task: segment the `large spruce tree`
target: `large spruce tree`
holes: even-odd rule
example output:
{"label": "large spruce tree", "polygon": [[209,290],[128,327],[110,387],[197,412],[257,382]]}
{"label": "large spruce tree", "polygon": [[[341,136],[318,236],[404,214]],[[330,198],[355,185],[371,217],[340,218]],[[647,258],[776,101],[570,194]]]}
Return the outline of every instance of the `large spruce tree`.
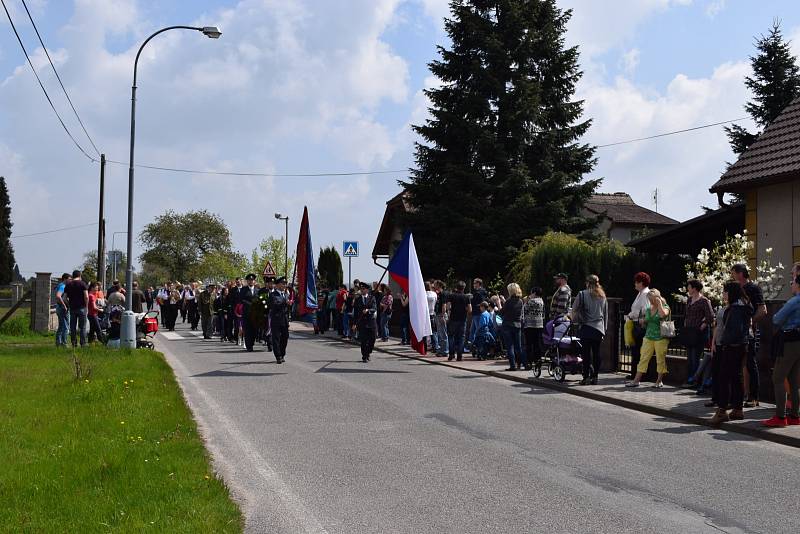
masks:
{"label": "large spruce tree", "polygon": [[[780,21],[775,20],[767,36],[761,35],[756,41],[757,55],[750,57],[753,75],[745,78],[745,84],[751,91],[754,98],[744,106],[746,111],[761,130],[771,123],[787,105],[800,95],[800,70],[791,51],[790,42],[784,41],[780,26]],[[735,154],[740,155],[756,140],[760,132],[752,133],[737,124],[725,128],[732,148]]]}
{"label": "large spruce tree", "polygon": [[14,268],[16,263],[14,257],[14,251],[10,240],[12,227],[10,198],[4,177],[0,177],[0,285],[5,285],[11,283],[14,278]]}
{"label": "large spruce tree", "polygon": [[549,230],[580,232],[594,223],[580,216],[581,208],[600,181],[583,179],[595,164],[594,147],[578,142],[590,126],[590,120],[582,120],[583,102],[574,100],[574,88],[580,77],[577,47],[565,47],[564,35],[572,12],[559,9],[555,0],[453,0],[445,27],[452,42],[451,48],[438,47],[440,58],[428,65],[443,85],[425,92],[432,103],[429,121],[413,128],[425,141],[416,144],[416,166],[408,182],[401,181],[413,208],[406,221],[413,231],[423,269],[426,274],[442,276],[451,268],[460,276],[482,275],[486,278],[505,271],[509,260],[523,240],[543,234]]}

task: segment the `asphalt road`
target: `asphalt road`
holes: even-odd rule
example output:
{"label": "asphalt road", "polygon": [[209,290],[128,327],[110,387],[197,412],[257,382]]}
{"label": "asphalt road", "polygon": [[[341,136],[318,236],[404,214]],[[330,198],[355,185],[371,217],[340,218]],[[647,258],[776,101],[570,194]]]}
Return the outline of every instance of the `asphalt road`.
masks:
{"label": "asphalt road", "polygon": [[249,532],[411,533],[568,532],[592,533],[797,532],[800,527],[800,451],[738,435],[677,422],[544,389],[378,353],[365,365],[357,348],[329,340],[293,333],[285,364],[279,366],[262,346],[249,354],[240,347],[195,337],[180,327],[173,340],[158,339],[185,390],[190,405],[203,429],[218,470],[243,506]]}

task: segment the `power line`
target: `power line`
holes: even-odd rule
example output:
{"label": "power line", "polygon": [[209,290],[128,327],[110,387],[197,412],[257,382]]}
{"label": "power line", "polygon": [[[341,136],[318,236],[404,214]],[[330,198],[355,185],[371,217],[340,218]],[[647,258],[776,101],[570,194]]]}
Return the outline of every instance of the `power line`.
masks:
{"label": "power line", "polygon": [[98,224],[97,222],[94,222],[81,225],[52,229],[35,233],[20,235],[13,235],[9,238],[13,239],[30,237],[48,234],[70,230],[94,226]]}
{"label": "power line", "polygon": [[[247,177],[310,177],[341,176],[351,176],[406,173],[408,169],[398,170],[349,172],[298,173],[290,174],[254,172],[232,172],[165,167],[143,164],[135,164],[134,167],[160,171],[192,174]],[[741,118],[726,120],[653,135],[644,137],[604,144],[595,146],[597,148],[604,148],[669,136],[736,122],[749,119],[742,116]],[[126,163],[110,159],[106,162],[121,165],[129,165]]]}
{"label": "power line", "polygon": [[701,125],[689,128],[667,132],[639,138],[605,144],[596,146],[596,148],[603,148],[615,146],[647,140],[688,132],[721,125],[740,121],[749,119],[749,117],[743,117],[734,119],[708,124]]}
{"label": "power line", "polygon": [[56,68],[42,39],[42,38],[29,10],[25,0],[21,0],[25,10],[49,62],[63,91],[71,107],[73,112],[79,123],[84,133],[97,154],[100,155],[100,152],[89,134],[74,105],[64,85]]}
{"label": "power line", "polygon": [[60,116],[53,103],[32,63],[27,51],[12,19],[4,0],[0,0],[8,19],[30,67],[34,74],[41,88],[44,93],[49,104],[59,121],[64,130],[76,146],[86,158],[94,162],[98,161],[87,153],[71,133]]}
{"label": "power line", "polygon": [[[249,177],[315,177],[338,176],[356,176],[365,175],[406,173],[408,169],[398,170],[366,171],[344,172],[302,173],[292,174],[253,172],[232,172],[208,170],[202,170],[164,167],[142,164],[135,164],[134,167],[161,171],[174,172],[192,174],[228,176]],[[110,159],[106,159],[107,163],[127,166],[129,164],[123,162]]]}

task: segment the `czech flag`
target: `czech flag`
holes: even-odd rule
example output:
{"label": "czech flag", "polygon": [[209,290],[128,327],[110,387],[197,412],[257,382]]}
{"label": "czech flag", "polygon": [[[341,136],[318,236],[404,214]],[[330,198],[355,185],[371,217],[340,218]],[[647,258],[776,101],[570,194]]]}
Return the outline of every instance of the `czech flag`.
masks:
{"label": "czech flag", "polygon": [[303,316],[315,312],[318,308],[317,291],[315,277],[315,267],[307,207],[304,207],[304,212],[300,229],[296,253],[296,258],[294,278],[296,285],[296,297],[298,300],[298,315]]}
{"label": "czech flag", "polygon": [[422,355],[426,355],[425,337],[432,335],[429,311],[425,286],[411,233],[407,232],[397,250],[389,263],[388,269],[391,277],[409,297],[409,314],[411,330],[411,346]]}

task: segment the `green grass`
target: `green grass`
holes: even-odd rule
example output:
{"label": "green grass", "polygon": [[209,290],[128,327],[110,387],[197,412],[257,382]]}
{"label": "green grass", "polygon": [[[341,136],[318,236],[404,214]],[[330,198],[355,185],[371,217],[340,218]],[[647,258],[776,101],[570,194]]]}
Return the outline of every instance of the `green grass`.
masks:
{"label": "green grass", "polygon": [[0,342],[0,524],[0,531],[25,532],[241,532],[242,517],[223,483],[211,473],[208,457],[172,372],[160,353],[142,350],[129,353],[96,347],[77,352],[90,373],[88,379],[75,380],[69,350],[24,344],[24,338],[16,345]]}

